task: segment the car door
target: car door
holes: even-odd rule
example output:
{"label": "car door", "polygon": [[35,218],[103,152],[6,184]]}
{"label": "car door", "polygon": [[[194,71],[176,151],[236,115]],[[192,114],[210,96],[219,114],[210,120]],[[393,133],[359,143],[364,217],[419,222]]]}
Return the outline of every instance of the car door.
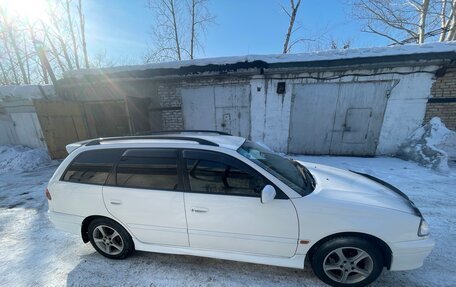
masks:
{"label": "car door", "polygon": [[270,182],[252,168],[241,161],[230,156],[215,152],[191,150],[185,150],[183,154],[184,176],[186,186],[185,201],[190,247],[200,249],[226,251],[272,256],[291,257],[295,254],[298,240],[298,222],[296,210],[286,195],[276,188],[277,196],[273,201],[263,204],[260,198],[262,188]]}
{"label": "car door", "polygon": [[105,204],[109,212],[122,223],[126,225],[136,238],[144,243],[179,246],[189,246],[184,205],[182,178],[181,174],[178,170],[178,151],[174,149],[130,149],[125,151],[107,183],[103,188],[103,193]]}

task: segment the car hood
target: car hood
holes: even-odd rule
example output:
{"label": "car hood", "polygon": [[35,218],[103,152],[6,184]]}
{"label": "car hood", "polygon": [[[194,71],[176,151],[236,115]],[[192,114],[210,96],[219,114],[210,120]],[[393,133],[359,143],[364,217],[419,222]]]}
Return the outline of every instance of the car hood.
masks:
{"label": "car hood", "polygon": [[417,212],[412,203],[405,195],[393,187],[386,184],[375,178],[371,179],[369,177],[353,172],[324,165],[304,162],[298,162],[307,167],[316,180],[316,188],[314,193],[320,196],[342,201],[347,201],[355,203],[379,207],[392,209],[413,214],[416,214]]}

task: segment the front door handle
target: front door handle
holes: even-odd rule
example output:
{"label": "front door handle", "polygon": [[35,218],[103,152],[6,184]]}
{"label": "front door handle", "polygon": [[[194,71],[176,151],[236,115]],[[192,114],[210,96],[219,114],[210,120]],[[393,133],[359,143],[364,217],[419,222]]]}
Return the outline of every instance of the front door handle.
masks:
{"label": "front door handle", "polygon": [[209,209],[201,207],[192,207],[191,211],[195,213],[205,213],[209,211]]}
{"label": "front door handle", "polygon": [[110,203],[113,205],[121,205],[121,201],[120,200],[116,200],[112,199],[111,201],[110,199]]}

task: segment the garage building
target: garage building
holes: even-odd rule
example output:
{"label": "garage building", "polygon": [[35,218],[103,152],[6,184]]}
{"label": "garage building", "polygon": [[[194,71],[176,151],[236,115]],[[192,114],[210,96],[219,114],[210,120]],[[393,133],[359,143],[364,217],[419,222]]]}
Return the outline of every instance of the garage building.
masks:
{"label": "garage building", "polygon": [[[287,153],[371,156],[396,153],[398,146],[427,118],[440,115],[449,128],[456,129],[456,91],[455,76],[456,42],[390,47],[337,50],[300,54],[214,58],[102,69],[79,70],[67,72],[56,88],[58,99],[36,100],[37,113],[47,142],[52,141],[54,147],[48,149],[55,158],[64,156],[64,146],[70,139],[75,141],[87,138],[137,134],[149,131],[193,129],[206,130],[218,130],[263,142],[275,150]],[[55,138],[56,120],[60,129],[66,131],[66,137],[58,142]],[[446,85],[452,91],[446,92]]]}

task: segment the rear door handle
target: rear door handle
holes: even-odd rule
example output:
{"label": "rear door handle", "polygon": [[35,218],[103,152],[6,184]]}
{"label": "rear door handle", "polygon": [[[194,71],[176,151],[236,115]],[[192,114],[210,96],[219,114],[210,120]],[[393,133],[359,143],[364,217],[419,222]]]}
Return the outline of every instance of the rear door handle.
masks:
{"label": "rear door handle", "polygon": [[205,213],[209,211],[209,209],[201,207],[192,207],[191,211],[195,213]]}
{"label": "rear door handle", "polygon": [[113,205],[121,205],[122,202],[120,200],[116,200],[112,199],[114,200],[110,200],[110,203]]}

